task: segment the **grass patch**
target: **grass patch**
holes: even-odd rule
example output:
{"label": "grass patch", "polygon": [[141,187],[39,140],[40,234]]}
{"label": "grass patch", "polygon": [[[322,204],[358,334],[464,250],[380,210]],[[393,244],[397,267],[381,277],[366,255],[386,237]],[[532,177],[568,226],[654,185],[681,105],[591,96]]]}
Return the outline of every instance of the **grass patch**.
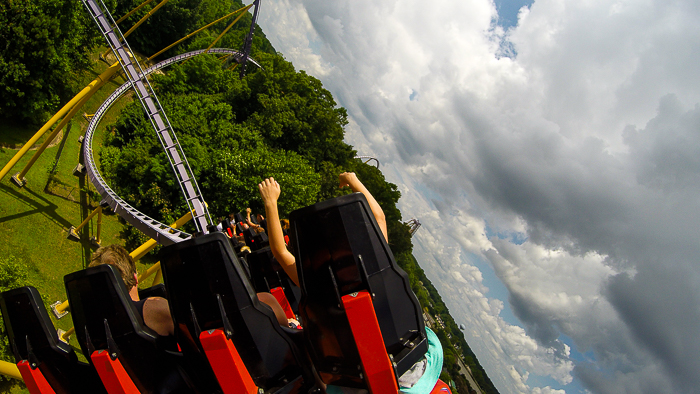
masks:
{"label": "grass patch", "polygon": [[[19,149],[36,134],[37,131],[41,128],[42,124],[33,124],[25,123],[10,119],[0,119],[0,124],[3,131],[0,134],[0,147],[4,149]],[[33,146],[33,148],[40,146],[44,141],[49,133],[45,133]]]}
{"label": "grass patch", "polygon": [[[75,177],[72,172],[79,160],[81,149],[78,139],[84,132],[88,122],[82,117],[83,112],[92,114],[114,90],[124,82],[123,77],[117,76],[96,93],[66,126],[61,142],[45,151],[26,175],[27,184],[20,189],[10,181],[12,175],[21,171],[33,155],[32,151],[28,152],[0,182],[0,255],[11,255],[28,266],[27,283],[37,288],[49,303],[66,300],[63,278],[66,274],[85,268],[96,246],[91,244],[90,237],[96,236],[96,217],[82,229],[80,242],[68,239],[68,229],[72,226],[77,226],[100,204],[95,189],[88,181],[86,176]],[[39,127],[0,121],[0,144],[21,146],[35,134]],[[114,213],[103,213],[101,235],[102,245],[124,244],[122,237],[124,225]],[[112,106],[101,122],[99,131],[94,140],[93,147],[97,158],[102,144],[105,125],[113,123],[121,110],[131,99],[127,95]],[[94,69],[82,76],[85,87],[109,66],[103,62],[96,62]],[[27,393],[26,388],[11,382],[0,382],[0,393]],[[16,154],[17,150],[5,147],[0,149],[0,165],[5,166]],[[58,320],[50,313],[55,326],[66,331],[73,326],[70,315]],[[149,256],[138,263],[138,271],[142,272],[153,264],[154,258]],[[79,353],[79,346],[73,335],[71,344]]]}

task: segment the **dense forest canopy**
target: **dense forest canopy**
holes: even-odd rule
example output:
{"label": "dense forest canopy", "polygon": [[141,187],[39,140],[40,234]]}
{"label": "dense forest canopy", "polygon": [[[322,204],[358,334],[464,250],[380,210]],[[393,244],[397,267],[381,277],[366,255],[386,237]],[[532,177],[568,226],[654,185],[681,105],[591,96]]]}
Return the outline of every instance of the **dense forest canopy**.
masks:
{"label": "dense forest canopy", "polygon": [[95,33],[94,23],[85,11],[81,1],[48,0],[33,0],[29,1],[0,1],[0,66],[0,118],[11,118],[36,124],[47,118],[81,88],[75,85],[76,80],[73,76],[89,66],[89,56],[93,47],[102,41],[102,37]]}

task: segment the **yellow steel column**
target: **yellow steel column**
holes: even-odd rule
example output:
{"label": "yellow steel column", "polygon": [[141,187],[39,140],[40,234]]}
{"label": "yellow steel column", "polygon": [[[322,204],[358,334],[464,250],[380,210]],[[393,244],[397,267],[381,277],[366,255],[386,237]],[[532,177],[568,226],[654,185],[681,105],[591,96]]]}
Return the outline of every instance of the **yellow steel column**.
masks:
{"label": "yellow steel column", "polygon": [[61,130],[89,99],[103,86],[110,80],[106,79],[100,81],[97,85],[80,100],[63,119],[50,135],[47,138],[40,148],[35,153],[21,172],[14,177],[19,186],[22,186],[26,182],[24,178],[29,170],[55,137],[56,137]]}
{"label": "yellow steel column", "polygon": [[[245,12],[243,12],[229,25],[227,27],[209,46],[206,50],[205,52],[208,52],[227,32],[227,31],[245,15]],[[248,9],[253,6],[252,5],[251,3],[251,5],[247,7]]]}
{"label": "yellow steel column", "polygon": [[[140,260],[143,256],[157,246],[157,241],[152,238],[130,253],[131,257],[136,261]],[[175,229],[183,225],[192,219],[192,212],[190,212],[183,216],[170,226]]]}
{"label": "yellow steel column", "polygon": [[125,33],[123,35],[124,39],[128,36],[137,28],[142,24],[160,8],[166,4],[169,0],[164,0],[156,6],[150,11],[140,20]]}
{"label": "yellow steel column", "polygon": [[0,172],[0,181],[9,171],[41,137],[48,129],[60,119],[75,105],[98,84],[103,80],[108,80],[116,72],[121,69],[120,63],[116,63],[108,69],[94,80],[72,99],[47,122],[15,155],[5,166]]}
{"label": "yellow steel column", "polygon": [[153,55],[148,58],[148,60],[151,60],[174,46],[189,38],[207,28],[237,13],[246,11],[252,7],[252,3],[251,5],[244,7],[214,21],[191,33],[170,45]]}
{"label": "yellow steel column", "polygon": [[158,268],[159,268],[156,272],[156,274],[152,283],[152,286],[154,286],[158,284],[162,281],[162,269],[160,269],[160,262],[158,262]]}
{"label": "yellow steel column", "polygon": [[96,234],[96,235],[93,240],[93,242],[98,246],[102,245],[101,244],[101,234],[102,216],[102,212],[101,208],[98,214]]}
{"label": "yellow steel column", "polygon": [[[96,214],[100,214],[101,215],[102,207],[98,206],[93,212],[88,215],[88,216],[79,226],[75,227],[71,227],[69,230],[69,236],[71,236],[75,238],[80,239],[79,235],[77,234]],[[101,216],[100,217],[101,220]]]}
{"label": "yellow steel column", "polygon": [[16,379],[23,380],[21,375],[16,365],[12,363],[5,361],[0,360],[0,374],[2,374]]}
{"label": "yellow steel column", "polygon": [[125,15],[115,22],[117,24],[121,23],[123,21],[137,11],[146,5],[153,1],[154,0],[147,0],[135,8]]}

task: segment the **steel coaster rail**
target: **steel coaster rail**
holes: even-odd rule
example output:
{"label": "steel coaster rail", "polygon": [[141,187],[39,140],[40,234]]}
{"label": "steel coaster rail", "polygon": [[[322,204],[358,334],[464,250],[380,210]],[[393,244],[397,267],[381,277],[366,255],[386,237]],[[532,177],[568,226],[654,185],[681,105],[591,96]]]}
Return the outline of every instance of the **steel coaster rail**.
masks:
{"label": "steel coaster rail", "polygon": [[194,221],[197,231],[207,233],[207,227],[212,221],[200,190],[184,152],[164,111],[162,106],[138,62],[133,62],[130,56],[133,52],[104,4],[101,0],[82,0],[124,70],[125,74],[138,97],[154,128],[169,161],[190,211],[194,211]]}
{"label": "steel coaster rail", "polygon": [[[83,145],[84,160],[88,178],[94,185],[105,202],[118,214],[130,224],[160,244],[172,244],[190,238],[190,234],[173,228],[145,215],[133,207],[117,195],[107,184],[99,172],[92,150],[92,139],[102,118],[112,105],[133,86],[127,82],[114,91],[97,110],[90,120],[85,135]],[[141,76],[143,78],[156,71],[186,59],[205,53],[204,49],[181,54],[165,60],[145,70]],[[218,48],[211,48],[208,53],[229,54],[236,57],[242,56],[241,52],[232,49]],[[259,67],[261,66],[252,59],[248,60]]]}

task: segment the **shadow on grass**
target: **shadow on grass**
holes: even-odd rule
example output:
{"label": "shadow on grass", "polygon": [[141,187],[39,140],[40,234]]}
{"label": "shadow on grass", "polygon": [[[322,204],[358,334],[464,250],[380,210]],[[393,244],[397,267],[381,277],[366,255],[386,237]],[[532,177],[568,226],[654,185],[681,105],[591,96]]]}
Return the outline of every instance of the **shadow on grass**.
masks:
{"label": "shadow on grass", "polygon": [[[90,239],[90,226],[86,225],[81,229],[81,233],[79,235],[82,248],[82,262],[83,268],[87,268],[89,264],[94,245]],[[86,193],[87,187],[87,175],[84,174],[79,177],[80,194],[79,192],[81,212],[81,218],[86,218],[91,213],[90,206],[90,199],[88,193]],[[81,149],[79,159],[79,163],[84,164],[83,156],[83,152]]]}
{"label": "shadow on grass", "polygon": [[13,186],[9,186],[4,184],[0,184],[0,191],[8,195],[23,204],[34,209],[20,213],[3,217],[0,217],[0,223],[6,222],[19,219],[36,214],[40,214],[48,218],[55,223],[67,229],[72,225],[68,220],[56,213],[58,206],[32,190],[29,186],[22,187],[26,193],[31,194],[32,198],[16,190]]}
{"label": "shadow on grass", "polygon": [[18,149],[22,147],[41,127],[41,124],[33,124],[12,119],[2,118],[0,121],[1,126],[0,129],[0,144],[3,148]]}
{"label": "shadow on grass", "polygon": [[3,393],[24,392],[26,391],[21,391],[22,389],[26,390],[26,387],[23,382],[15,379],[11,379],[7,380],[0,380],[0,392]]}

